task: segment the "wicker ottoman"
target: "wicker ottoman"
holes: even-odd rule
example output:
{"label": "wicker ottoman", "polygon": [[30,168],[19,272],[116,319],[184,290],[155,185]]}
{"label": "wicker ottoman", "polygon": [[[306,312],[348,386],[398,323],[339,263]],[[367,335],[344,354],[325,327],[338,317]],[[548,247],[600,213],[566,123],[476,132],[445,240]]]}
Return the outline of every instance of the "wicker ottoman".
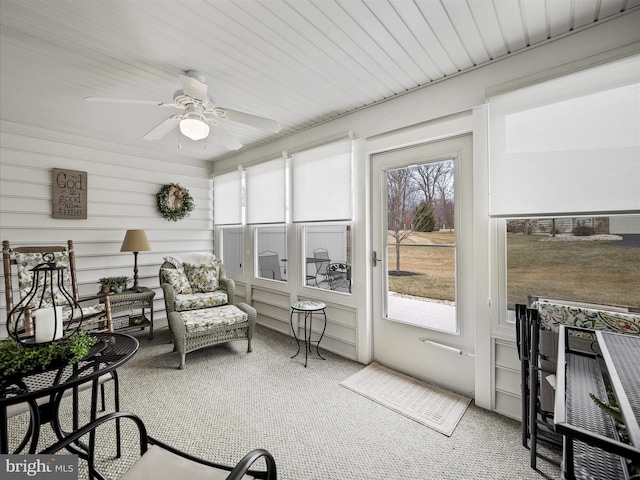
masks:
{"label": "wicker ottoman", "polygon": [[211,308],[183,311],[176,311],[169,313],[168,320],[171,333],[173,338],[175,349],[180,355],[180,369],[184,369],[186,353],[202,348],[217,344],[235,340],[248,340],[248,352],[252,352],[251,341],[255,327],[256,317],[256,310],[245,303],[239,303],[235,305],[225,305]]}

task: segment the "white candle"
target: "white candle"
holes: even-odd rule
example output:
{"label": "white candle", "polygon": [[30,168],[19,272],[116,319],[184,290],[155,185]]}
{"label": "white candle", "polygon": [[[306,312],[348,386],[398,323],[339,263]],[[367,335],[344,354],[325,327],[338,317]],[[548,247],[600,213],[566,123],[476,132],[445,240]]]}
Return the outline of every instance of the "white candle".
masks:
{"label": "white candle", "polygon": [[35,343],[46,343],[61,338],[63,334],[63,330],[62,319],[63,315],[61,306],[55,306],[55,313],[53,307],[49,307],[38,309],[35,313]]}

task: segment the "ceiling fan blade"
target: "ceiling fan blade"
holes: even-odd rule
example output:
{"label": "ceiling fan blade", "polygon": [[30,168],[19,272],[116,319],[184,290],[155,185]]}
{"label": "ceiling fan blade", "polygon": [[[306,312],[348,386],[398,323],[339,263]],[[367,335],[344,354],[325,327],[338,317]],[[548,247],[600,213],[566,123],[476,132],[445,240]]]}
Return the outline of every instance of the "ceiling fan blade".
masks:
{"label": "ceiling fan blade", "polygon": [[180,120],[180,117],[176,115],[166,119],[146,134],[143,138],[146,140],[157,140],[163,137],[170,131],[178,125]]}
{"label": "ceiling fan blade", "polygon": [[281,129],[280,125],[277,121],[263,117],[243,112],[220,107],[215,109],[215,114],[232,122],[240,123],[269,131],[277,134]]}
{"label": "ceiling fan blade", "polygon": [[243,145],[238,139],[222,126],[218,124],[210,124],[210,136],[214,136],[229,150],[236,150],[240,149]]}
{"label": "ceiling fan blade", "polygon": [[116,98],[98,97],[85,97],[84,100],[95,102],[118,103],[140,104],[144,104],[160,106],[165,107],[176,107],[181,108],[176,105],[172,103],[167,103],[155,101],[147,100],[123,99]]}
{"label": "ceiling fan blade", "polygon": [[181,75],[180,77],[183,89],[184,94],[188,96],[192,97],[203,102],[207,101],[207,96],[208,88],[206,84],[199,79],[205,79],[201,75],[194,73],[191,75],[199,75],[199,78],[189,75],[192,72],[187,72],[187,75]]}

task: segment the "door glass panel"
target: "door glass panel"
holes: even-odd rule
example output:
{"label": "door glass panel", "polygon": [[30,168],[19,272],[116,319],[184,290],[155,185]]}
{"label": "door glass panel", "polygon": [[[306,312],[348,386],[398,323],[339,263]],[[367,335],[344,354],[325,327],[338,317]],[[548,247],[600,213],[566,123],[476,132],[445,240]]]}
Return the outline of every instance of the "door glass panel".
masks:
{"label": "door glass panel", "polygon": [[387,195],[387,236],[386,240],[387,262],[387,319],[454,333],[457,328],[455,303],[456,299],[456,254],[454,220],[454,160],[446,160],[386,171]]}

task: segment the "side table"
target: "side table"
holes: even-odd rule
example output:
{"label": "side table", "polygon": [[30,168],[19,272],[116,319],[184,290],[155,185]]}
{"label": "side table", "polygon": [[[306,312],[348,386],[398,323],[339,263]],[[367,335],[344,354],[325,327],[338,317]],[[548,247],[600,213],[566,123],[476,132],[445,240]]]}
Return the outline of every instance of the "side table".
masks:
{"label": "side table", "polygon": [[[153,323],[154,311],[153,302],[155,295],[154,291],[146,287],[140,287],[136,290],[125,290],[120,293],[114,293],[109,297],[111,306],[112,316],[118,312],[131,309],[142,309],[141,317],[131,317],[129,325],[124,327],[114,329],[120,332],[138,328],[143,329],[148,326],[149,328],[149,340],[153,340]],[[147,307],[150,312],[148,319],[145,315],[145,310]]]}
{"label": "side table", "polygon": [[[323,360],[327,360],[319,353],[319,345],[325,333],[327,322],[325,310],[326,306],[324,303],[313,301],[299,301],[292,304],[291,311],[290,320],[292,331],[298,347],[297,352],[290,358],[295,358],[300,352],[300,343],[293,325],[293,317],[294,313],[304,313],[304,329],[305,361],[304,366],[307,366],[308,355],[311,351],[312,342],[316,344],[316,349],[317,355]],[[312,329],[313,313],[322,312],[324,319],[324,327],[318,341],[311,341]],[[308,332],[307,329],[307,319],[308,321]]]}

